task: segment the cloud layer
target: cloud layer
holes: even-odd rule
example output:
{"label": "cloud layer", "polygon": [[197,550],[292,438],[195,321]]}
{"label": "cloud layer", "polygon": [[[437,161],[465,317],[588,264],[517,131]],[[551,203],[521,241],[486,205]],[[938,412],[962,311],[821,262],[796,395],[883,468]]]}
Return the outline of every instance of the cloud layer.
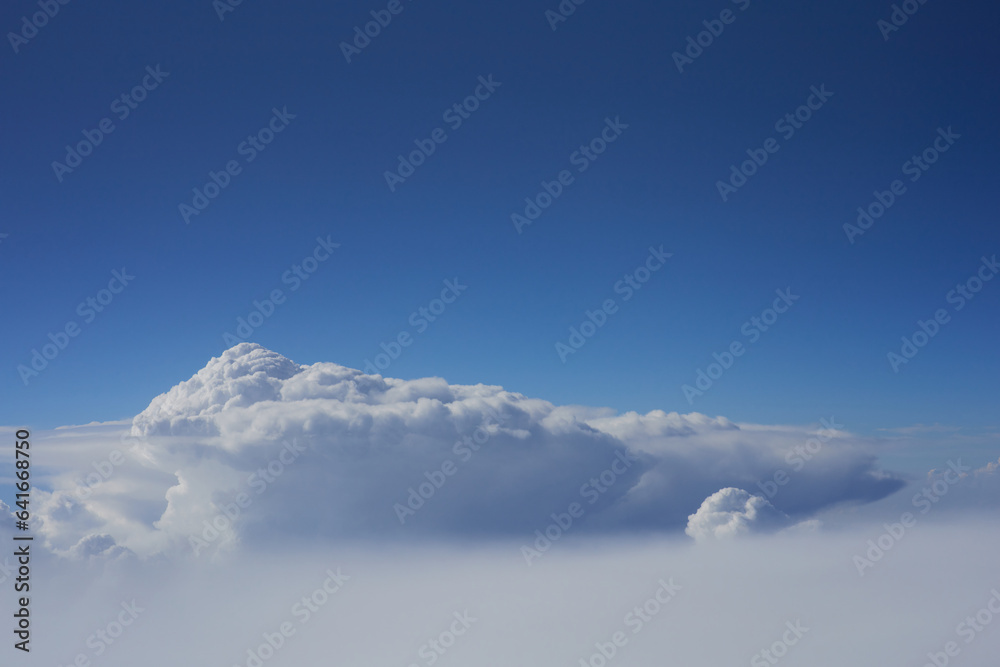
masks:
{"label": "cloud layer", "polygon": [[[682,530],[707,497],[768,496],[768,511],[800,520],[842,502],[872,502],[901,488],[902,480],[880,469],[870,447],[833,423],[821,428],[736,424],[722,417],[661,412],[617,414],[610,409],[561,406],[487,385],[451,385],[441,378],[392,379],[325,362],[302,366],[257,345],[245,343],[229,349],[188,380],[157,397],[132,422],[126,455],[126,460],[80,498],[78,477],[56,477],[56,491],[45,499],[43,531],[55,549],[67,550],[88,537],[76,550],[87,553],[110,544],[102,535],[143,555],[177,548],[193,551],[192,535],[210,548],[266,541],[285,535],[315,538],[531,535],[576,502],[585,514],[572,529],[581,532]],[[761,522],[761,511],[750,500],[742,521]],[[770,483],[778,470],[786,474],[781,485]]]}

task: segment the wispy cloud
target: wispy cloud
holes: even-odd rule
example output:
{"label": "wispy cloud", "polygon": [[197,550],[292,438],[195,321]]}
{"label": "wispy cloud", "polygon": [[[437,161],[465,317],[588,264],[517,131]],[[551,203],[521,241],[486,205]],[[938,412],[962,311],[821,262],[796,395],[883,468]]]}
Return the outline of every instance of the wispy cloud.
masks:
{"label": "wispy cloud", "polygon": [[878,431],[895,433],[903,435],[916,435],[928,433],[954,433],[963,429],[957,426],[951,426],[938,423],[927,425],[921,423],[905,427],[887,428],[879,428]]}

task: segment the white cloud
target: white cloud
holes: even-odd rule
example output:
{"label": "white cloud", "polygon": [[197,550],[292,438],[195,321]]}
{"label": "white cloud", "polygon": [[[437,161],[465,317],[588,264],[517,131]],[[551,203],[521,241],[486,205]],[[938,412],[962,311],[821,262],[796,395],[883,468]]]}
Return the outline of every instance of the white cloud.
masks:
{"label": "white cloud", "polygon": [[[456,386],[436,377],[409,381],[371,376],[333,364],[298,365],[254,345],[231,349],[191,380],[158,397],[134,421],[135,436],[122,438],[123,423],[90,424],[34,434],[39,450],[64,466],[34,469],[33,524],[52,550],[34,551],[34,596],[62,601],[37,618],[44,636],[59,636],[60,642],[37,642],[30,657],[39,664],[71,664],[80,654],[104,665],[176,665],[176,636],[208,663],[240,664],[288,619],[296,630],[268,664],[310,664],[330,659],[331,641],[339,661],[360,664],[426,664],[420,651],[466,610],[478,620],[445,656],[456,664],[574,664],[588,660],[622,630],[629,640],[617,658],[645,665],[669,658],[681,664],[745,664],[785,635],[789,622],[809,629],[788,653],[788,662],[881,665],[902,659],[917,664],[956,638],[956,625],[989,602],[995,588],[996,517],[944,515],[943,508],[992,507],[1000,498],[1000,462],[957,474],[944,463],[903,493],[866,505],[862,523],[855,503],[884,498],[902,483],[877,465],[872,444],[840,428],[734,423],[722,417],[654,411],[644,415],[553,404],[485,385]],[[556,513],[581,500],[580,487],[600,478],[621,450],[636,459],[541,560],[526,566],[520,548]],[[910,496],[942,479],[948,493],[862,579],[851,561],[910,505]],[[191,562],[188,536],[230,508],[241,491],[250,502],[212,544],[224,567],[207,557]],[[403,526],[391,507],[451,459],[457,470]],[[340,567],[352,580],[305,623],[291,611]],[[963,665],[994,665],[995,642],[985,633],[961,648]],[[810,516],[844,506],[854,522],[820,534],[788,535],[816,527]],[[142,612],[99,656],[91,637],[114,626],[128,608]],[[648,606],[666,579],[683,587],[655,616]],[[756,493],[756,482],[771,479],[779,468],[790,478],[769,500]],[[452,448],[466,436],[481,448],[465,461]],[[800,466],[791,461],[808,441],[820,444]],[[0,534],[10,530],[11,516],[0,503]],[[444,537],[398,546],[396,537]],[[954,576],[927,577],[946,562]],[[0,580],[14,566],[0,559]],[[732,535],[761,535],[732,545]],[[639,605],[650,620],[636,626]],[[453,538],[489,537],[474,544]],[[110,464],[116,449],[126,458]]]}
{"label": "white cloud", "polygon": [[[785,468],[792,479],[772,500],[773,507],[799,521],[838,503],[876,501],[901,487],[902,481],[880,469],[867,444],[841,429],[737,424],[722,417],[662,412],[617,414],[609,409],[556,405],[489,385],[451,385],[441,378],[405,380],[373,376],[329,362],[302,366],[257,345],[244,343],[211,360],[202,371],[156,398],[132,421],[133,442],[120,442],[113,424],[64,429],[48,435],[71,451],[76,469],[53,472],[54,493],[42,496],[42,532],[52,546],[64,552],[91,535],[110,535],[116,544],[144,555],[177,549],[191,551],[190,536],[203,534],[214,520],[221,528],[211,547],[267,543],[279,536],[351,537],[479,536],[527,535],[581,497],[581,488],[599,477],[623,450],[639,461],[595,498],[575,531],[681,530],[705,497],[724,487],[750,488]],[[111,446],[127,452],[127,460],[81,499],[75,490],[88,473],[101,468]],[[797,471],[789,467],[789,454],[822,431],[825,444]],[[402,526],[397,509],[420,488],[433,491]]]}
{"label": "white cloud", "polygon": [[[263,666],[328,664],[393,665],[429,664],[421,649],[451,627],[455,613],[468,612],[477,622],[448,646],[435,665],[576,665],[589,660],[622,631],[628,641],[607,664],[744,665],[784,636],[789,621],[809,630],[782,659],[780,665],[922,665],[952,641],[962,650],[951,664],[972,667],[996,666],[999,615],[969,642],[955,628],[988,604],[1000,586],[995,563],[1000,533],[995,519],[914,528],[866,577],[859,577],[850,558],[876,534],[866,529],[703,545],[679,539],[632,540],[591,537],[579,544],[559,543],[546,558],[526,567],[515,540],[472,549],[450,544],[391,549],[382,544],[335,544],[312,550],[299,541],[276,544],[271,552],[236,554],[222,566],[164,561],[46,562],[33,582],[39,608],[29,665],[69,665],[82,653],[97,667],[175,667],[187,654],[200,656],[198,665],[248,665],[247,649],[257,649],[287,621],[295,631]],[[351,578],[308,617],[291,609],[323,585],[329,569]],[[122,618],[121,611],[133,605],[140,613],[99,656],[87,639]],[[660,610],[651,602],[663,580],[682,587]],[[7,615],[12,596],[2,596],[0,607]]]}
{"label": "white cloud", "polygon": [[699,541],[728,538],[740,535],[762,532],[773,532],[789,526],[790,520],[787,514],[779,511],[764,498],[733,487],[722,489],[705,499],[697,511],[689,517],[685,533]]}

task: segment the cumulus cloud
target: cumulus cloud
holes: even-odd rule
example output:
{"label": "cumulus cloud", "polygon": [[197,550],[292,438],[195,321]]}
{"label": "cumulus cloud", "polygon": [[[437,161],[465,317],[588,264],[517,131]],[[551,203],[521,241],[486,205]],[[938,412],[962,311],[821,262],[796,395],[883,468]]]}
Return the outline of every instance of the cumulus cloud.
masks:
{"label": "cumulus cloud", "polygon": [[94,534],[83,538],[64,554],[73,559],[103,558],[111,560],[130,557],[134,555],[131,551],[116,544],[114,539],[109,535],[100,535]]}
{"label": "cumulus cloud", "polygon": [[[405,380],[372,375],[332,363],[300,365],[255,344],[243,343],[224,352],[192,377],[159,396],[132,421],[128,442],[110,437],[114,424],[101,436],[107,445],[126,449],[127,461],[81,496],[76,490],[87,473],[67,472],[54,476],[54,492],[42,497],[41,530],[54,548],[90,553],[91,547],[74,546],[92,535],[109,535],[116,545],[143,554],[191,548],[191,536],[199,536],[213,548],[268,542],[280,536],[337,537],[496,536],[530,534],[576,501],[587,513],[574,530],[582,532],[682,530],[707,496],[727,487],[750,488],[784,469],[791,479],[766,506],[797,521],[842,502],[872,502],[899,489],[904,481],[880,468],[871,448],[838,425],[803,427],[738,424],[721,417],[660,411],[618,414],[608,409],[557,405],[489,385],[453,385],[440,378]],[[78,440],[72,448],[79,462],[86,458]],[[57,433],[57,442],[67,442],[73,429]],[[98,472],[109,468],[98,460],[89,466]],[[87,438],[100,431],[100,425],[90,425]]]}
{"label": "cumulus cloud", "polygon": [[689,517],[685,533],[699,541],[728,538],[740,535],[761,532],[774,532],[788,526],[790,521],[789,516],[778,510],[763,497],[751,494],[741,489],[730,487],[722,489],[705,499],[697,511]]}

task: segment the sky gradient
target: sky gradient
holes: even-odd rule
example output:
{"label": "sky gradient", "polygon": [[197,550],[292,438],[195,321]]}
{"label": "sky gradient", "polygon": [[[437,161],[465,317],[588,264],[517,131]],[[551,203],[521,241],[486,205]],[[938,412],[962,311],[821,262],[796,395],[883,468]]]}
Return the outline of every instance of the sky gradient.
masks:
{"label": "sky gradient", "polygon": [[[228,347],[223,336],[279,288],[285,300],[247,338],[303,364],[326,360],[360,369],[403,333],[412,341],[382,374],[405,378],[440,376],[455,384],[486,383],[560,403],[702,413],[761,423],[811,423],[831,415],[855,432],[938,423],[976,433],[995,432],[999,282],[989,282],[959,311],[946,297],[1000,250],[995,218],[997,6],[984,2],[924,5],[886,40],[877,24],[893,10],[878,3],[586,2],[553,29],[545,13],[554,1],[449,6],[403,0],[400,12],[348,63],[341,45],[387,4],[245,2],[220,18],[211,2],[66,4],[26,43],[1,51],[7,168],[0,254],[5,311],[3,421],[41,428],[131,417]],[[886,358],[940,308],[951,318],[898,374]],[[852,243],[843,229],[898,178],[906,187],[880,219]],[[747,349],[709,389],[689,402],[682,390],[737,340]],[[615,308],[593,337],[563,362],[555,347],[610,298]],[[71,322],[81,329],[39,375],[23,381],[18,369]],[[771,138],[779,148],[724,202],[717,184]],[[391,190],[384,174],[440,128],[446,137],[413,173]],[[566,170],[573,176],[554,202],[519,233],[511,218]],[[801,298],[754,342],[741,329],[787,289]],[[70,174],[52,166],[107,117],[115,127]],[[220,194],[187,223],[179,207],[228,165],[236,164]],[[628,300],[614,287],[660,247],[672,255]],[[903,164],[934,144],[941,128],[959,136],[916,182]],[[85,304],[123,270],[135,277],[88,323]],[[700,31],[723,25],[723,31],[679,73],[675,58]],[[434,321],[412,313],[435,306],[449,279],[467,287]],[[4,31],[16,31],[37,5],[19,1],[0,10]],[[617,121],[617,135],[593,161],[577,152]],[[815,108],[793,133],[777,122],[811,100]],[[247,138],[268,126],[282,129],[258,151]],[[146,80],[134,109],[120,99]],[[476,111],[446,113],[462,101]],[[818,105],[817,88],[833,93]]]}

